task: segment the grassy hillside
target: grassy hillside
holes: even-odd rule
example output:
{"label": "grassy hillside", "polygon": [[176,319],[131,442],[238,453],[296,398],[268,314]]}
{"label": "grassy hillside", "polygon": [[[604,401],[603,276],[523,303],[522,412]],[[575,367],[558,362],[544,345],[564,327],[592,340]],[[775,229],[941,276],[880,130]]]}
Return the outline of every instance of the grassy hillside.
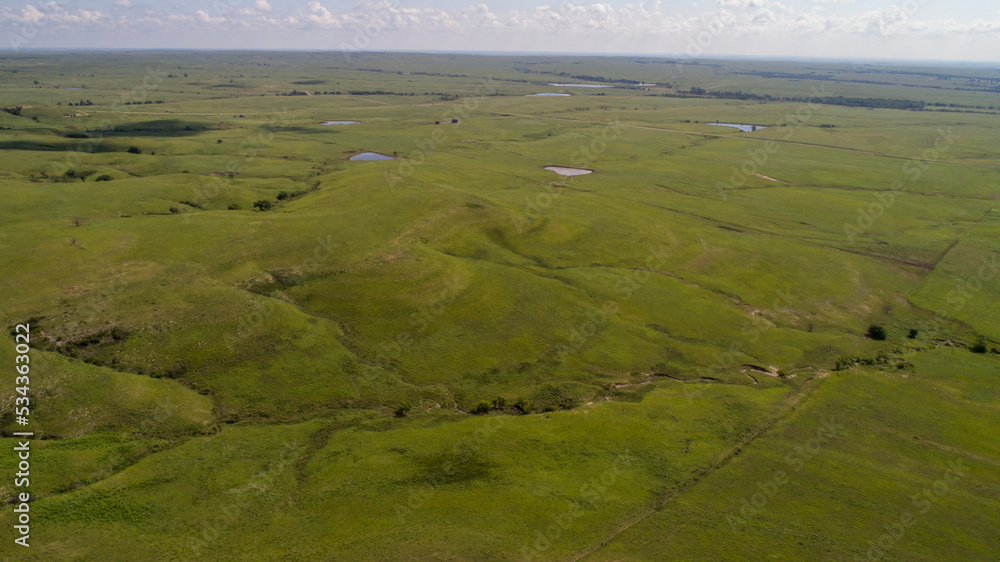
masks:
{"label": "grassy hillside", "polygon": [[[665,60],[370,54],[141,52],[132,54],[37,54],[3,58],[0,98],[0,274],[3,278],[1,363],[14,366],[14,325],[31,323],[34,544],[27,559],[456,559],[852,559],[865,556],[901,513],[920,512],[911,528],[873,558],[928,559],[945,546],[962,559],[986,559],[1000,552],[988,522],[998,515],[998,454],[987,435],[998,404],[1000,167],[993,154],[1000,124],[995,94],[965,87],[971,78],[1000,79],[990,69],[909,69],[715,61],[681,65]],[[0,403],[4,447],[14,447],[15,371],[5,369]],[[962,475],[925,511],[909,498],[934,486],[960,460]],[[820,435],[826,422],[839,424],[818,453],[790,464],[789,452]],[[740,510],[759,488],[768,497],[748,518]],[[873,108],[845,106],[842,98],[896,100]],[[591,173],[567,178],[546,169],[554,165],[587,168]],[[395,157],[392,161],[351,161],[364,150]],[[716,121],[759,125],[751,133],[709,124]],[[887,109],[900,100],[920,100],[924,110]],[[551,85],[601,81],[608,89]],[[5,453],[0,468],[13,473],[17,458]],[[871,325],[884,326],[886,339],[867,337]],[[9,529],[16,516],[8,505],[0,520]],[[15,492],[10,478],[0,483],[4,498]],[[769,490],[779,469],[792,476]],[[944,76],[929,87],[921,72]]]}

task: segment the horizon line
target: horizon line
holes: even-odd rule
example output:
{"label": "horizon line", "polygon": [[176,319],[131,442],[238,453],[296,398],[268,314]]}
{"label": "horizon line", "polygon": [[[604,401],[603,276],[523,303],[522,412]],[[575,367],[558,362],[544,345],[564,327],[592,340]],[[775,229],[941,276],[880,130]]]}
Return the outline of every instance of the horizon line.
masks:
{"label": "horizon line", "polygon": [[975,66],[1000,65],[1000,60],[934,59],[908,59],[869,57],[767,55],[711,54],[694,57],[684,53],[586,52],[562,51],[513,51],[440,50],[383,49],[377,50],[350,50],[330,48],[322,49],[290,48],[285,49],[271,48],[267,49],[238,47],[228,48],[148,47],[34,47],[8,53],[12,49],[0,49],[0,56],[14,56],[39,52],[50,53],[55,52],[70,53],[83,51],[88,52],[196,52],[321,53],[381,54],[442,54],[508,57],[513,56],[558,56],[594,58],[614,58],[618,57],[663,59],[675,61],[682,59],[693,61],[759,60],[786,62],[810,61],[815,62],[844,63],[863,62],[867,64],[885,63],[898,64],[929,64]]}

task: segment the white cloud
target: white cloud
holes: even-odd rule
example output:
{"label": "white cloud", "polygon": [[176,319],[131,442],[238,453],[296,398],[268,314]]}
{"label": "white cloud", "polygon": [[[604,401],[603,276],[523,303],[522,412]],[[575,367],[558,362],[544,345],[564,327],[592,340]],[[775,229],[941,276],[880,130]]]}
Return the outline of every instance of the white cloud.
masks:
{"label": "white cloud", "polygon": [[[205,3],[205,8],[191,12],[161,4],[134,12],[103,12],[63,6],[64,2],[25,3],[21,9],[0,7],[0,23],[6,26],[33,25],[57,38],[53,30],[71,29],[83,33],[89,30],[105,31],[105,37],[131,30],[155,31],[165,35],[186,35],[195,31],[211,31],[221,46],[254,47],[259,45],[229,44],[226,34],[252,30],[275,40],[274,47],[285,41],[300,47],[308,38],[324,38],[323,48],[363,32],[368,36],[396,36],[402,44],[414,37],[462,38],[462,45],[475,46],[484,35],[509,36],[518,49],[531,50],[572,37],[580,44],[601,48],[608,41],[621,40],[650,51],[680,52],[690,39],[710,31],[716,36],[715,48],[738,52],[761,37],[777,45],[783,41],[850,42],[852,38],[897,38],[916,42],[926,38],[1000,40],[1000,18],[963,21],[922,19],[920,11],[897,6],[877,10],[827,11],[823,7],[850,3],[854,0],[816,0],[802,9],[774,0],[716,0],[716,9],[691,16],[672,13],[656,0],[620,5],[609,1],[586,4],[550,0],[529,9],[509,9],[499,2],[473,4],[457,10],[413,6],[400,0],[362,0],[348,9],[330,0],[310,0],[298,9],[276,13],[269,0],[256,0],[231,7],[229,2]],[[408,48],[449,48],[449,43],[407,44]],[[133,0],[115,0],[116,7],[133,7]],[[972,51],[970,58],[981,55]]]}
{"label": "white cloud", "polygon": [[305,10],[304,21],[322,27],[339,27],[339,22],[330,11],[325,8],[319,1],[309,1]]}

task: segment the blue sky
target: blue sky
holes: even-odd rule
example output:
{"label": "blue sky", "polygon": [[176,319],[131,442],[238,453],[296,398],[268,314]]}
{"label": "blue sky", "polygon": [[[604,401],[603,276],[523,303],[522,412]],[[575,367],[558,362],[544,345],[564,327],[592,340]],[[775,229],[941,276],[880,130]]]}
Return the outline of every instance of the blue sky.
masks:
{"label": "blue sky", "polygon": [[707,0],[671,1],[615,0],[287,0],[46,0],[33,2],[0,0],[0,48],[7,50],[41,48],[225,48],[520,51],[638,53],[697,56],[739,55],[989,61],[1000,61],[1000,4],[992,0],[947,1],[943,0]]}

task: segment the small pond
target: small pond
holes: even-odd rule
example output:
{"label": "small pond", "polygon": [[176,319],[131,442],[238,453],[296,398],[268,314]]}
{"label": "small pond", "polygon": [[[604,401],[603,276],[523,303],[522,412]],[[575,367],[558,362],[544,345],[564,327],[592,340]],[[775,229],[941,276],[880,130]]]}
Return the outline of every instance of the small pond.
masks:
{"label": "small pond", "polygon": [[360,124],[362,123],[357,121],[341,120],[332,120],[328,121],[325,121],[320,124],[325,126],[334,125],[347,125]]}
{"label": "small pond", "polygon": [[585,84],[563,83],[550,83],[549,86],[560,87],[569,87],[592,88],[607,88],[612,86],[607,85],[593,84]]}
{"label": "small pond", "polygon": [[708,125],[723,126],[734,128],[736,128],[744,132],[750,132],[767,128],[768,127],[763,126],[748,124],[721,123],[720,123],[708,123]]}
{"label": "small pond", "polygon": [[363,152],[356,155],[350,157],[349,160],[356,161],[370,161],[389,160],[393,160],[393,157],[377,153],[371,152]]}
{"label": "small pond", "polygon": [[544,168],[563,176],[573,176],[584,175],[593,173],[593,170],[578,168],[558,166],[549,166]]}
{"label": "small pond", "polygon": [[569,97],[571,94],[559,93],[535,93],[537,94],[531,94],[525,97]]}

